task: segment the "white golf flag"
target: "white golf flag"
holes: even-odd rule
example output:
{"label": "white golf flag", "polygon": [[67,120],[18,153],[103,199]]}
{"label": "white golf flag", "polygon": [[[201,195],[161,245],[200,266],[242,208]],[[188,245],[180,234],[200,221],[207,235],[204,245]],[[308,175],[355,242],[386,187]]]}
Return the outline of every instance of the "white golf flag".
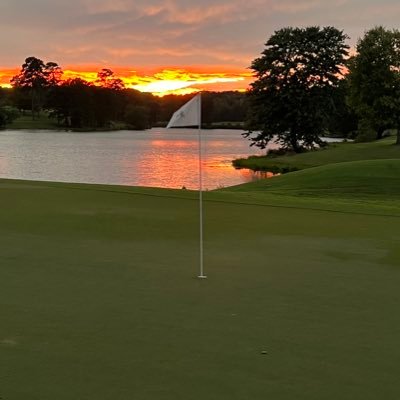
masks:
{"label": "white golf flag", "polygon": [[200,104],[201,98],[200,94],[198,94],[185,104],[177,111],[173,115],[168,123],[167,128],[176,127],[200,126]]}
{"label": "white golf flag", "polygon": [[202,178],[202,151],[201,128],[201,92],[188,102],[182,106],[179,110],[174,113],[167,126],[167,128],[176,127],[191,127],[196,126],[198,129],[199,171],[199,218],[200,222],[199,227],[200,268],[200,273],[197,277],[202,279],[207,278],[204,274],[203,247],[203,197],[202,193],[203,189]]}

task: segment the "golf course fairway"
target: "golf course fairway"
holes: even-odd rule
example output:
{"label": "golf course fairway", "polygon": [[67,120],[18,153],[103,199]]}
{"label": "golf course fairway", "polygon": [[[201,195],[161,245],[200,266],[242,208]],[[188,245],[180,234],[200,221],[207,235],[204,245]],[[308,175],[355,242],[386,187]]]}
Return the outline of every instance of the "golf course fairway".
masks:
{"label": "golf course fairway", "polygon": [[309,192],[284,196],[289,184],[284,182],[270,196],[253,187],[205,193],[205,270],[208,280],[198,280],[198,210],[197,193],[192,191],[92,185],[0,180],[0,398],[4,400],[198,400],[311,400],[400,399],[400,223],[399,198],[391,191],[388,201],[369,191],[366,200],[347,196],[346,191],[317,196]]}

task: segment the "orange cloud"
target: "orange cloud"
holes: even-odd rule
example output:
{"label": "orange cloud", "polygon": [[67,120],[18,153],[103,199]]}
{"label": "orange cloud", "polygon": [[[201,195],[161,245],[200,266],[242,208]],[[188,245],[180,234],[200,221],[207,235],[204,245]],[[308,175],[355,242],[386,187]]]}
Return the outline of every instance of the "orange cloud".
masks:
{"label": "orange cloud", "polygon": [[10,82],[11,78],[16,75],[19,71],[18,69],[0,69],[0,87],[11,87]]}
{"label": "orange cloud", "polygon": [[[174,68],[156,69],[152,71],[135,71],[117,67],[112,69],[115,73],[116,77],[121,78],[126,87],[161,96],[168,94],[184,94],[191,93],[203,90],[222,91],[227,90],[245,90],[253,80],[252,73],[241,70],[237,71],[233,70],[222,72],[209,71],[205,68],[199,68],[196,70],[189,68]],[[95,83],[97,79],[97,72],[102,68],[88,66],[86,67],[69,67],[64,70],[63,79],[81,78],[89,82]],[[20,71],[17,69],[0,69],[0,86],[6,87],[10,87],[10,79]]]}
{"label": "orange cloud", "polygon": [[240,83],[241,88],[246,88],[250,82],[247,82],[252,74],[242,72],[238,73],[217,73],[195,72],[182,69],[165,69],[150,76],[143,77],[139,82],[129,82],[129,78],[127,78],[128,86],[143,92],[149,92],[160,95],[177,91],[180,93],[190,93],[201,90],[207,90],[209,85],[215,85],[213,90],[217,90],[219,84],[226,88],[218,90],[237,90],[235,84]]}
{"label": "orange cloud", "polygon": [[239,8],[240,8],[238,4],[227,3],[225,4],[208,6],[207,9],[201,6],[197,7],[191,7],[183,10],[177,8],[173,10],[168,17],[168,21],[173,23],[177,22],[190,25],[200,23],[204,21],[210,20],[212,18],[217,18],[223,21],[229,20],[233,18],[232,15],[236,13]]}

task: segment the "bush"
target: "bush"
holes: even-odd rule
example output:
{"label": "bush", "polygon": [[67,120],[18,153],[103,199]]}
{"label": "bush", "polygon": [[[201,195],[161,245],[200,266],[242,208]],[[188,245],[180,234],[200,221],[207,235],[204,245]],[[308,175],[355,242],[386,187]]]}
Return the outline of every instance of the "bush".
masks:
{"label": "bush", "polygon": [[357,133],[356,142],[367,142],[376,140],[377,135],[376,132],[371,126],[369,122],[364,120],[360,120],[358,125],[358,129]]}
{"label": "bush", "polygon": [[130,129],[138,130],[142,130],[147,129],[151,127],[150,122],[150,112],[148,108],[143,106],[128,105],[125,112],[124,116],[124,120]]}
{"label": "bush", "polygon": [[14,120],[20,115],[18,110],[16,108],[8,106],[3,106],[5,107],[0,107],[0,127],[4,128]]}

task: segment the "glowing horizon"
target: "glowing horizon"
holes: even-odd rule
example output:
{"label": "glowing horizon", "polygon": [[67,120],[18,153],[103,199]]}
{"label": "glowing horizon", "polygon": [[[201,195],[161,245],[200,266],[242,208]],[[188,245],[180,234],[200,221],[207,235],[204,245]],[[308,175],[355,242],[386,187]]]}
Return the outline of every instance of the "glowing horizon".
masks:
{"label": "glowing horizon", "polygon": [[[184,68],[176,68],[172,67],[139,71],[120,67],[111,68],[116,78],[120,78],[124,83],[126,88],[129,88],[159,96],[164,96],[170,94],[188,94],[204,90],[213,91],[245,91],[253,80],[252,73],[245,70],[229,70],[224,68],[212,69],[197,69],[188,67]],[[70,66],[63,70],[62,80],[77,78],[96,84],[97,74],[103,67],[83,66]],[[19,68],[0,68],[0,87],[10,87],[10,79],[21,71]]]}
{"label": "glowing horizon", "polygon": [[2,58],[0,68],[0,85],[9,87],[9,79],[18,72],[17,68],[26,56],[35,55],[46,61],[56,61],[72,76],[95,80],[97,71],[104,67],[110,68],[130,87],[159,95],[194,92],[201,90],[245,90],[252,80],[247,68],[263,50],[267,39],[278,29],[288,26],[336,26],[349,36],[349,43],[353,48],[367,29],[381,25],[389,28],[397,28],[400,3],[393,0],[365,0],[360,8],[360,1],[346,0],[331,2],[320,0],[225,0],[218,2],[207,0],[201,2],[190,0],[77,0],[70,2],[56,2],[52,0],[3,0],[0,4],[0,31],[2,28]]}

